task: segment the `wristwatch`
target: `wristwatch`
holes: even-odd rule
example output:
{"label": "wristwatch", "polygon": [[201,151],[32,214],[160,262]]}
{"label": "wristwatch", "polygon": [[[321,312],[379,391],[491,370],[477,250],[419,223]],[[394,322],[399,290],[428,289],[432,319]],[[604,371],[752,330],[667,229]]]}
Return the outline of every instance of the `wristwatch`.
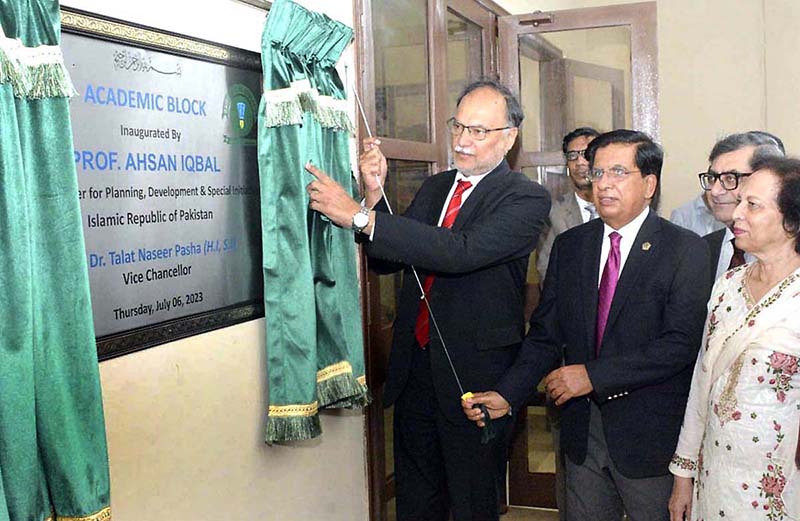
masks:
{"label": "wristwatch", "polygon": [[356,233],[360,233],[368,226],[369,222],[369,217],[370,209],[363,205],[359,210],[352,218],[352,228]]}

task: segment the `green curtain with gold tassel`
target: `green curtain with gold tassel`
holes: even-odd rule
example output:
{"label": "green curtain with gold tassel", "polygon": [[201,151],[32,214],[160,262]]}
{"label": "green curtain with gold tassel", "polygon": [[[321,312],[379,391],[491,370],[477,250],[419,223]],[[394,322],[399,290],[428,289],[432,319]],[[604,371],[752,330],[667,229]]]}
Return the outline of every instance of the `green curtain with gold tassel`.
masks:
{"label": "green curtain with gold tassel", "polygon": [[308,161],[322,168],[347,189],[358,192],[350,164],[349,141],[353,129],[345,105],[346,92],[334,66],[353,37],[352,29],[319,13],[312,12],[288,0],[276,0],[271,6],[262,39],[262,62],[264,74],[264,90],[259,109],[259,150],[264,284],[269,392],[269,406],[266,437],[268,443],[314,438],[321,433],[318,413],[321,408],[364,406],[369,402],[364,369],[362,324],[355,245],[352,230],[338,228],[317,213],[309,210],[305,187],[311,179],[303,167]]}
{"label": "green curtain with gold tassel", "polygon": [[0,401],[0,520],[21,521],[59,520],[110,521],[108,459],[83,236],[67,98],[74,93],[60,50],[60,15],[57,1],[0,0],[0,246]]}

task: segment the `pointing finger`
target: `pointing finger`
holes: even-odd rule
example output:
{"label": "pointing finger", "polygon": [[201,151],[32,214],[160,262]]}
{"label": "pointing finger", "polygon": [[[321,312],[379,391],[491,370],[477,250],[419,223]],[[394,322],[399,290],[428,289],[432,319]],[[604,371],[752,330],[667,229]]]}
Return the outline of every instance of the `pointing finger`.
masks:
{"label": "pointing finger", "polygon": [[328,175],[326,173],[310,163],[305,164],[305,169],[319,181],[323,182],[329,179]]}

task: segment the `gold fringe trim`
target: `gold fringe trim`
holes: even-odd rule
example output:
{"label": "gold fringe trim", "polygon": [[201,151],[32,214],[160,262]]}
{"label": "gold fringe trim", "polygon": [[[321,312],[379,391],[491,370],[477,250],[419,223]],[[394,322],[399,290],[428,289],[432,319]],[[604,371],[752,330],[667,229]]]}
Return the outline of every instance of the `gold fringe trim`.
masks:
{"label": "gold fringe trim", "polygon": [[358,377],[357,378],[358,383],[362,385],[362,386],[366,386],[366,377],[367,376],[363,375]]}
{"label": "gold fringe trim", "polygon": [[[88,516],[78,517],[64,516],[56,515],[55,521],[112,521],[112,516],[110,507],[106,507],[96,513]],[[54,521],[53,514],[44,521]]]}
{"label": "gold fringe trim", "polygon": [[352,367],[348,361],[343,361],[321,369],[317,373],[317,382],[319,383],[336,376],[348,373],[352,373]]}
{"label": "gold fringe trim", "polygon": [[269,406],[268,416],[273,417],[313,416],[317,414],[319,409],[318,402],[316,401],[310,404],[273,405]]}

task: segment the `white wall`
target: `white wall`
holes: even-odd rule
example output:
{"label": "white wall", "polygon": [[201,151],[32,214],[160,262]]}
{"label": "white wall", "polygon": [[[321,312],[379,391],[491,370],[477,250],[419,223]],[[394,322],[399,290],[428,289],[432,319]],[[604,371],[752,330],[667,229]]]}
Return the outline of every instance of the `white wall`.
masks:
{"label": "white wall", "polygon": [[[261,319],[100,363],[108,439],[112,488],[112,508],[115,521],[150,521],[166,519],[178,521],[257,520],[274,521],[314,520],[349,521],[368,519],[365,460],[364,416],[357,410],[322,413],[322,438],[288,446],[267,446],[263,443],[267,404],[266,361],[264,323]],[[232,0],[141,0],[134,2],[91,0],[64,0],[64,5],[258,52],[265,12]],[[352,0],[300,0],[303,5],[321,11],[352,26]],[[352,53],[349,49],[346,60],[352,63]]]}

